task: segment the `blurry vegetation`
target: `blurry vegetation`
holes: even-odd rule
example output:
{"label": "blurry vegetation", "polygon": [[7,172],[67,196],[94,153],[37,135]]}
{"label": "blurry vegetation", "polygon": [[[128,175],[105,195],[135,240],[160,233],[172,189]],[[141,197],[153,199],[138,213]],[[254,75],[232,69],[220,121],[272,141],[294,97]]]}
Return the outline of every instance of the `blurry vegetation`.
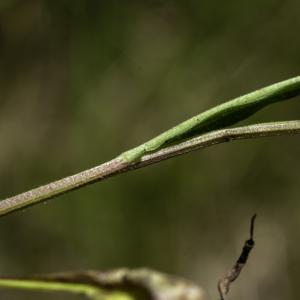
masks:
{"label": "blurry vegetation", "polygon": [[[299,14],[300,4],[296,1],[269,0],[253,1],[137,1],[6,1],[0,3],[0,183],[1,199],[98,164],[199,112],[223,101],[261,87],[299,74]],[[217,297],[216,281],[232,263],[233,254],[240,251],[248,218],[256,211],[260,217],[257,226],[257,246],[247,267],[231,295],[232,299],[297,299],[300,295],[297,279],[300,273],[299,212],[299,136],[232,143],[204,150],[67,194],[48,203],[0,219],[0,252],[1,274],[13,275],[68,270],[145,266],[186,276],[209,290],[212,299]],[[253,120],[299,119],[300,100],[273,106],[256,115]],[[8,299],[25,299],[20,295],[6,294]]]}

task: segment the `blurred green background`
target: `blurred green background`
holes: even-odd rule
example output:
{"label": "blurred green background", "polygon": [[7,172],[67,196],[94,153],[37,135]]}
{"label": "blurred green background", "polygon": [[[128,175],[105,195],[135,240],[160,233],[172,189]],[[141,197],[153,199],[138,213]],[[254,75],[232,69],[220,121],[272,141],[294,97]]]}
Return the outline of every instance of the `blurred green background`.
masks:
{"label": "blurred green background", "polygon": [[[0,194],[2,199],[99,164],[146,140],[193,115],[224,101],[272,83],[299,75],[300,20],[299,16],[300,2],[279,0],[230,1],[115,1],[41,1],[33,0],[23,1],[1,0],[0,5]],[[256,232],[256,247],[247,266],[231,291],[230,299],[296,299],[300,297],[299,282],[300,271],[299,136],[235,142],[216,146],[133,172],[127,173],[64,195],[50,201],[0,219],[0,271],[2,275],[27,275],[59,271],[93,269],[103,270],[120,267],[147,267],[184,276],[198,283],[206,289],[211,299],[217,299],[216,282],[234,263],[248,234],[249,219],[254,212],[258,213]],[[300,97],[288,102],[274,105],[257,114],[245,123],[300,118]],[[9,299],[67,299],[58,297],[0,290],[0,294]]]}

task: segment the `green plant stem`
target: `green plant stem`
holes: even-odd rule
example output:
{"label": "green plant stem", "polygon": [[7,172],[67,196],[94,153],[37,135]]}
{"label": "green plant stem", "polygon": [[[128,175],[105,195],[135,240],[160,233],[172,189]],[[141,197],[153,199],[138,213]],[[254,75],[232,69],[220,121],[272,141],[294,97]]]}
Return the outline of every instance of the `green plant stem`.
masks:
{"label": "green plant stem", "polygon": [[119,291],[115,291],[110,293],[106,293],[99,288],[91,285],[85,284],[72,283],[56,282],[51,282],[35,280],[17,279],[0,279],[0,287],[5,288],[13,289],[30,290],[36,291],[55,292],[65,292],[75,294],[80,294],[94,300],[133,300],[133,298],[127,293]]}
{"label": "green plant stem", "polygon": [[139,161],[128,162],[123,159],[121,155],[110,161],[96,167],[62,179],[0,201],[0,216],[4,215],[51,198],[59,195],[68,191],[76,189],[88,184],[106,179],[112,176],[132,170],[140,168],[180,155],[199,149],[211,146],[217,144],[242,139],[246,139],[271,136],[300,134],[300,120],[295,121],[288,121],[267,123],[217,130],[207,133],[175,145],[164,148],[152,153],[144,155]]}

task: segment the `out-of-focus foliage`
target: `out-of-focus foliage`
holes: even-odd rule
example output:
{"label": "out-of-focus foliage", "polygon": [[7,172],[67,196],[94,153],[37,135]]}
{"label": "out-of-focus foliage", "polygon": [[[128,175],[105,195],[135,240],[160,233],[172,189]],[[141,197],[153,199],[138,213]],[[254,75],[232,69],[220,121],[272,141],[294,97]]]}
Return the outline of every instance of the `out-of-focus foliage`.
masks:
{"label": "out-of-focus foliage", "polygon": [[[0,191],[3,198],[96,165],[145,140],[191,116],[221,102],[261,87],[299,74],[300,21],[299,16],[300,3],[296,1],[165,1],[27,1],[7,0],[0,3]],[[49,202],[0,219],[0,256],[1,274],[10,275],[40,273],[63,270],[96,269],[145,266],[186,276],[204,286],[213,298],[217,297],[216,282],[233,263],[247,235],[249,218],[254,212],[258,213],[256,237],[257,245],[246,268],[231,294],[232,299],[299,299],[298,278],[300,274],[299,211],[299,136],[237,142],[214,147],[115,178],[65,195]],[[273,106],[254,116],[251,121],[299,119],[300,99]],[[9,293],[9,299],[24,299],[25,295],[19,293],[14,297]]]}

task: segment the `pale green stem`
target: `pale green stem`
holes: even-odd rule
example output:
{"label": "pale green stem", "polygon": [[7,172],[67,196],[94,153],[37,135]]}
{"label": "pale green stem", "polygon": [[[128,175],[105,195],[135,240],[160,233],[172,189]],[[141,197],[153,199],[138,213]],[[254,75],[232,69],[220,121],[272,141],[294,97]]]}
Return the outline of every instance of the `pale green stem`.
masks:
{"label": "pale green stem", "polygon": [[185,279],[144,268],[140,269],[128,269],[117,269],[104,272],[96,271],[67,272],[52,274],[46,274],[33,278],[14,278],[0,277],[0,288],[6,288],[28,290],[44,292],[64,292],[76,294],[81,294],[94,300],[163,300],[205,300],[205,293],[203,289],[197,285]]}
{"label": "pale green stem", "polygon": [[50,292],[64,292],[84,295],[89,298],[95,300],[134,300],[128,293],[120,291],[114,291],[110,293],[104,292],[100,288],[85,284],[71,283],[56,282],[20,279],[0,279],[0,287],[2,288],[15,289],[28,290]]}

